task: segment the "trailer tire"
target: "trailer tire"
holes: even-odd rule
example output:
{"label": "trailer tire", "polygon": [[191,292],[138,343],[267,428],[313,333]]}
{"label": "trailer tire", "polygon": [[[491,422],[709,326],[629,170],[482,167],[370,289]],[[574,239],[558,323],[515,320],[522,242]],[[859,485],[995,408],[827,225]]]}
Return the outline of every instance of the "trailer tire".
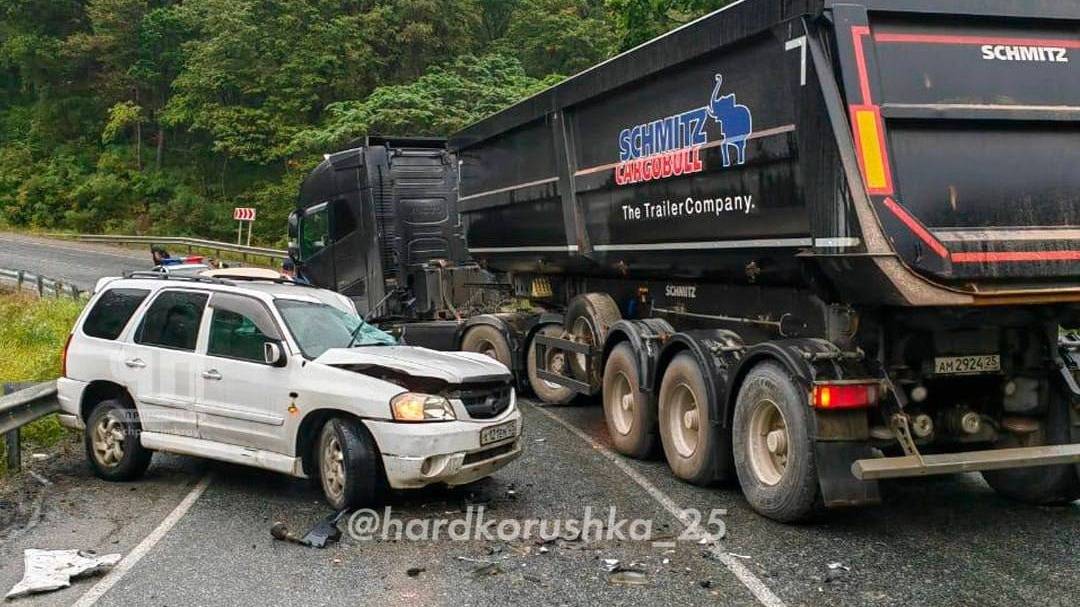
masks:
{"label": "trailer tire", "polygon": [[733,425],[733,452],[736,471],[745,497],[753,509],[766,517],[783,522],[795,522],[807,519],[821,508],[821,499],[810,422],[810,411],[804,395],[784,367],[773,361],[763,361],[752,368],[741,385],[736,401]]}
{"label": "trailer tire", "polygon": [[567,308],[564,327],[574,341],[592,346],[595,352],[591,357],[579,354],[569,356],[569,362],[574,375],[592,385],[594,393],[601,385],[603,373],[602,358],[598,353],[612,325],[621,320],[621,313],[617,305],[609,295],[601,293],[585,293],[573,298]]}
{"label": "trailer tire", "polygon": [[667,367],[661,383],[658,399],[658,416],[661,444],[669,467],[678,478],[697,485],[709,485],[718,479],[718,467],[726,460],[722,452],[724,442],[711,417],[707,386],[702,369],[692,354],[684,351],[676,354]]}
{"label": "trailer tire", "polygon": [[612,443],[617,452],[638,459],[647,458],[655,452],[657,441],[657,411],[647,394],[641,391],[637,361],[632,347],[626,342],[616,345],[609,355],[604,371],[602,397],[605,420]]}
{"label": "trailer tire", "polygon": [[490,357],[510,368],[512,359],[509,345],[505,337],[496,327],[489,325],[477,325],[467,330],[462,340],[461,347],[462,351],[481,353]]}
{"label": "trailer tire", "polygon": [[[571,401],[577,394],[570,388],[549,382],[538,377],[537,373],[535,337],[542,334],[553,337],[561,337],[564,331],[562,325],[550,324],[542,327],[537,331],[530,343],[527,354],[526,368],[529,384],[534,394],[545,403],[553,405],[563,405]],[[557,373],[565,374],[567,354],[557,351],[549,355],[547,367]]]}
{"label": "trailer tire", "polygon": [[[1080,498],[1080,481],[1076,465],[1066,464],[1062,465],[982,471],[982,476],[996,493],[1012,500],[1035,505],[1065,504]],[[1071,439],[1070,399],[1057,388],[1053,388],[1046,418],[1043,422],[1044,434],[1041,443],[1045,445],[1070,444]],[[1029,446],[1011,434],[1004,440],[998,442],[996,446],[1003,448]]]}

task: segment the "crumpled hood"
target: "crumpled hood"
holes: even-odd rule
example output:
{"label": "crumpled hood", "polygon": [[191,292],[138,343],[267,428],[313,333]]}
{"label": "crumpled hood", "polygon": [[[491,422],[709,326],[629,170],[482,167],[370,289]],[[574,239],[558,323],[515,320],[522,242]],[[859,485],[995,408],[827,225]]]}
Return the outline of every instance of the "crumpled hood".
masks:
{"label": "crumpled hood", "polygon": [[467,352],[443,352],[415,346],[366,346],[347,349],[339,348],[328,350],[316,359],[315,363],[333,366],[368,366],[389,368],[412,376],[436,378],[452,384],[509,380],[510,372],[504,365],[482,354]]}

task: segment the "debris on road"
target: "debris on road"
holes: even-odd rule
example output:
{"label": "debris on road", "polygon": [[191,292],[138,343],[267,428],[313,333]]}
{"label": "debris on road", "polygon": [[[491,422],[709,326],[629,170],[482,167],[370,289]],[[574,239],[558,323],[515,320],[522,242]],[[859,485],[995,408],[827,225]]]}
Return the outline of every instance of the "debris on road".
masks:
{"label": "debris on road", "polygon": [[24,577],[4,596],[8,600],[37,593],[52,591],[71,586],[71,579],[87,577],[107,572],[121,560],[122,555],[118,554],[98,555],[92,551],[70,550],[53,550],[25,549],[24,554]]}
{"label": "debris on road", "polygon": [[289,531],[285,523],[280,521],[274,523],[271,529],[271,534],[274,539],[316,548],[324,548],[328,543],[340,541],[342,533],[337,523],[347,514],[348,510],[342,510],[328,516],[316,524],[308,533],[301,537]]}
{"label": "debris on road", "polygon": [[426,571],[426,568],[420,567],[413,567],[406,570],[406,575],[413,578],[417,577],[422,573]]}
{"label": "debris on road", "polygon": [[471,575],[475,578],[487,577],[501,574],[504,572],[501,566],[497,563],[489,562],[473,570]]}
{"label": "debris on road", "polygon": [[616,570],[619,566],[620,562],[618,559],[604,559],[603,562],[604,569],[609,572]]}
{"label": "debris on road", "polygon": [[609,583],[627,585],[645,585],[650,582],[645,572],[637,569],[617,567],[609,573],[608,578]]}

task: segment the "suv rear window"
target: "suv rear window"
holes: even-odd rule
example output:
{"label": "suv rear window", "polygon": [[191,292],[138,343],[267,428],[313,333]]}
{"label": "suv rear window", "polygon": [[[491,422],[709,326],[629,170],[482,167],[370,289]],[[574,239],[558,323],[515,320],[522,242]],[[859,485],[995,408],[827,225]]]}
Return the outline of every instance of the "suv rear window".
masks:
{"label": "suv rear window", "polygon": [[102,294],[89,313],[83,326],[83,333],[91,337],[112,340],[116,339],[130,320],[135,311],[146,298],[150,291],[142,289],[118,289],[109,289]]}
{"label": "suv rear window", "polygon": [[174,349],[194,351],[202,315],[208,298],[208,294],[182,291],[164,291],[155,299],[146,313],[135,338],[136,343]]}

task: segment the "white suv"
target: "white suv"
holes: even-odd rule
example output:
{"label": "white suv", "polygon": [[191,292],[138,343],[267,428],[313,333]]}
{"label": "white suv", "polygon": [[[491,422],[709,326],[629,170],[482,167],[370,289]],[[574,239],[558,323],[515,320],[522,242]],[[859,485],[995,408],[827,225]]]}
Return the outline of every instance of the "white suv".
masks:
{"label": "white suv", "polygon": [[477,353],[450,353],[397,345],[391,336],[364,322],[348,299],[336,293],[283,280],[149,276],[145,274],[103,282],[76,323],[65,347],[63,378],[58,381],[63,424],[84,430],[88,459],[99,477],[119,481],[137,478],[148,467],[152,451],[167,451],[250,465],[301,477],[319,477],[327,501],[337,510],[372,503],[383,487],[410,488],[436,483],[463,484],[486,477],[521,454],[521,418],[507,367]]}

